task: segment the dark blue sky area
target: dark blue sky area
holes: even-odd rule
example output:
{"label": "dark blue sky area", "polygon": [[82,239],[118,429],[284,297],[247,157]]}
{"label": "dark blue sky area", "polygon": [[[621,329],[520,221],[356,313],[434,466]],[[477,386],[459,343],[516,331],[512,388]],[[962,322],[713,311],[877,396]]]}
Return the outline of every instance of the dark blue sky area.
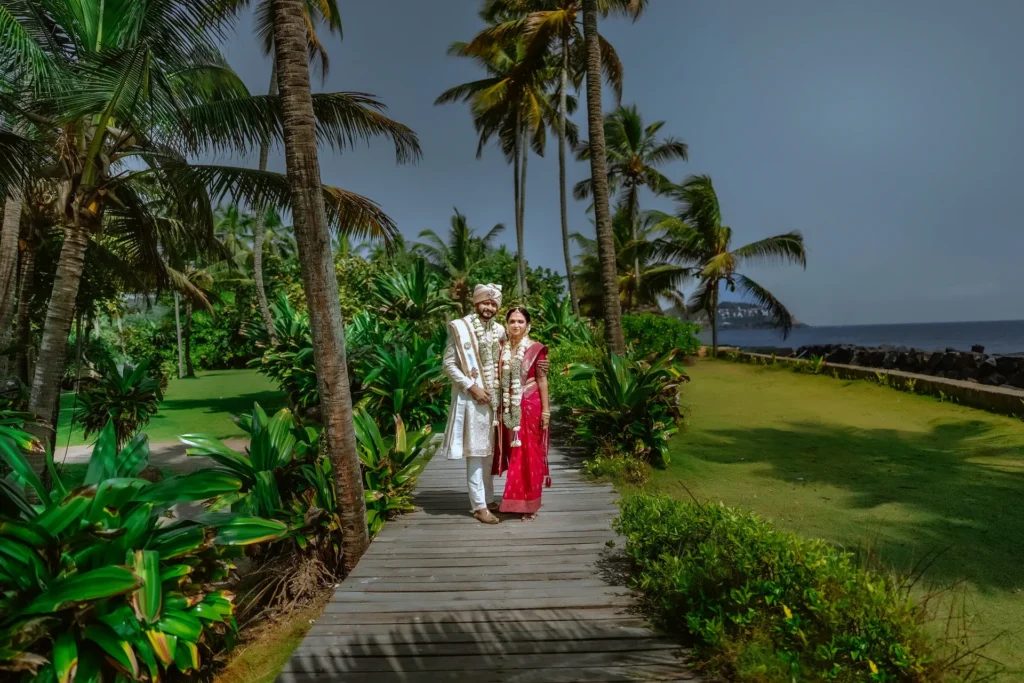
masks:
{"label": "dark blue sky area", "polygon": [[[776,293],[800,319],[816,325],[1024,318],[1024,234],[1015,202],[1024,152],[1023,1],[1001,0],[967,3],[944,0],[870,0],[854,3],[783,0],[777,2],[654,0],[648,13],[635,25],[619,18],[602,23],[602,31],[617,48],[626,68],[625,103],[637,103],[648,121],[666,120],[664,131],[690,143],[690,160],[664,169],[677,182],[692,172],[711,174],[737,245],[795,228],[803,231],[809,247],[809,268],[755,268],[747,272]],[[482,76],[470,63],[444,54],[449,42],[469,39],[480,27],[477,0],[379,0],[369,3],[342,2],[345,40],[327,39],[333,66],[323,90],[370,91],[390,106],[390,115],[418,131],[425,157],[417,166],[395,167],[393,153],[383,142],[342,155],[321,153],[324,181],[375,198],[411,238],[427,228],[445,232],[455,205],[482,231],[501,221],[510,227],[504,238],[511,246],[513,218],[511,171],[495,148],[475,160],[475,138],[465,106],[432,106],[442,89]],[[553,144],[544,158],[530,158],[525,250],[530,263],[563,271],[558,216],[557,151]],[[245,20],[224,52],[254,92],[265,92],[270,71]],[[584,203],[573,203],[571,229],[592,232]],[[570,181],[586,176],[588,165],[572,163]],[[644,207],[670,209],[671,205],[647,195]],[[271,166],[283,171],[280,153]]]}

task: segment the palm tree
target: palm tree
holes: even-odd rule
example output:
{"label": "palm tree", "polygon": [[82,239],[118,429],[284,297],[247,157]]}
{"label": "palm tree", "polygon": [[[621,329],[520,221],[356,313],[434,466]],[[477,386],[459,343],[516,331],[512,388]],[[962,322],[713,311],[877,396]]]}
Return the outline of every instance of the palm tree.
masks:
{"label": "palm tree", "polygon": [[[448,50],[451,55],[471,58],[487,70],[487,78],[459,85],[444,92],[436,101],[437,105],[461,101],[469,103],[478,135],[477,157],[493,136],[497,136],[504,152],[513,164],[515,217],[519,290],[525,295],[527,291],[526,275],[527,269],[524,251],[524,227],[526,162],[530,146],[541,156],[545,145],[545,126],[555,121],[556,111],[546,90],[556,72],[551,68],[525,70],[526,45],[523,40],[516,38],[506,43],[494,43],[486,47],[473,47],[471,43],[453,43]],[[489,18],[486,10],[482,13],[485,20]]]}
{"label": "palm tree", "polygon": [[[601,267],[606,336],[613,351],[621,356],[626,351],[622,323],[617,280],[616,259],[607,173],[607,151],[604,133],[601,85],[601,43],[598,28],[598,16],[602,4],[601,0],[582,0],[583,27],[586,55],[586,84],[589,140],[592,186],[596,223],[598,255]],[[604,0],[617,10],[626,12],[636,20],[647,6],[647,0]]]}
{"label": "palm tree", "polygon": [[472,311],[471,289],[477,268],[488,258],[488,253],[493,247],[494,240],[504,231],[505,226],[501,224],[496,225],[482,237],[477,236],[474,229],[469,227],[466,217],[456,209],[451,221],[451,226],[447,242],[431,230],[423,230],[419,236],[426,243],[414,245],[414,250],[425,258],[440,272],[445,274],[451,282],[450,291],[451,300],[459,302],[464,315]]}
{"label": "palm tree", "polygon": [[[343,570],[352,570],[369,545],[361,470],[353,426],[352,404],[345,351],[344,326],[340,311],[338,284],[330,247],[329,225],[321,182],[317,146],[319,129],[310,84],[305,7],[305,0],[275,0],[273,6],[274,49],[283,118],[285,155],[295,233],[309,315],[321,410],[342,526]],[[395,140],[399,161],[418,158],[420,150],[414,133],[404,128],[405,134]],[[365,221],[357,221],[364,229],[351,231],[367,234]],[[395,228],[388,219],[389,232],[393,234]],[[348,132],[353,135],[359,131],[353,126]],[[358,215],[348,215],[347,220],[358,219]]]}
{"label": "palm tree", "polygon": [[[581,7],[580,0],[490,0],[484,14],[491,18],[509,17],[480,33],[468,47],[471,52],[481,52],[514,36],[520,36],[526,43],[527,59],[522,69],[546,68],[549,55],[555,54],[557,59],[557,92],[558,98],[556,130],[559,136],[559,184],[562,237],[569,295],[575,315],[580,315],[570,245],[568,219],[566,145],[571,123],[567,118],[575,107],[570,105],[568,93],[570,82],[578,89],[585,69],[582,31],[579,22]],[[615,50],[604,38],[599,36],[602,58],[602,66],[607,80],[620,100],[622,92],[622,65]],[[614,2],[603,1],[602,11],[607,12]]]}
{"label": "palm tree", "polygon": [[[329,31],[342,37],[342,24],[336,0],[306,0],[304,8],[307,34],[307,47],[310,63],[319,59],[321,73],[325,78],[329,67],[328,55],[316,32],[317,25],[325,23]],[[258,303],[271,343],[276,345],[276,334],[267,298],[263,276],[263,248],[266,238],[267,207],[257,208],[253,230],[253,271]],[[271,75],[268,94],[276,97],[278,90],[277,67],[273,44],[274,28],[273,0],[261,0],[256,13],[257,18],[256,33],[263,37],[262,44],[264,54],[272,57]],[[266,170],[269,158],[270,140],[266,139],[260,145],[258,169],[262,172]]]}
{"label": "palm tree", "polygon": [[[20,73],[17,107],[0,104],[7,116],[41,137],[57,139],[53,154],[57,162],[43,180],[53,185],[56,198],[52,219],[65,234],[32,383],[30,410],[51,424],[58,398],[60,376],[87,244],[101,234],[121,243],[138,268],[150,270],[159,287],[169,285],[169,276],[160,263],[160,235],[173,233],[200,248],[211,241],[213,227],[210,200],[229,194],[245,204],[288,208],[290,201],[287,179],[279,174],[215,165],[190,165],[187,155],[220,151],[245,153],[268,137],[280,138],[284,118],[280,98],[251,96],[218,54],[215,43],[225,19],[220,4],[174,1],[119,5],[116,11],[101,0],[37,0],[4,3],[4,35],[18,35],[0,44],[0,74]],[[382,134],[394,138],[401,156],[418,150],[414,133],[381,115],[382,105],[366,95],[338,93],[318,96],[316,111],[320,138],[341,149],[357,139]],[[395,226],[371,201],[336,188],[323,188],[330,199],[330,220],[360,234],[393,235]],[[164,207],[154,211],[157,198]]]}
{"label": "palm tree", "polygon": [[[686,143],[671,137],[659,141],[657,134],[664,125],[665,121],[659,121],[645,127],[642,116],[636,106],[627,107],[620,107],[606,116],[604,127],[607,150],[608,177],[609,191],[613,194],[622,193],[618,200],[626,209],[628,222],[633,225],[633,240],[638,239],[640,212],[640,189],[644,187],[658,194],[670,182],[656,167],[674,160],[687,160],[688,148]],[[591,197],[592,179],[584,179],[574,187],[574,197],[581,200]],[[578,155],[578,160],[589,159],[589,148],[583,142]],[[639,274],[640,268],[638,262],[633,271]]]}
{"label": "palm tree", "polygon": [[[660,259],[661,242],[654,238],[662,229],[663,214],[648,212],[640,216],[638,231],[626,204],[619,203],[613,221],[617,270],[617,284],[622,310],[628,314],[648,310],[660,310],[659,297],[680,298],[679,288],[692,274],[692,268]],[[573,234],[581,252],[577,269],[577,275],[581,290],[581,305],[586,313],[597,318],[603,317],[602,274],[597,241],[579,234]]]}
{"label": "palm tree", "polygon": [[791,262],[806,268],[806,252],[802,234],[795,231],[763,239],[735,249],[731,247],[732,229],[722,224],[719,202],[710,177],[706,175],[695,175],[686,179],[682,185],[669,187],[666,192],[680,202],[675,216],[662,215],[657,226],[667,232],[658,253],[677,262],[693,265],[695,276],[701,281],[688,306],[691,311],[706,314],[712,328],[712,354],[717,357],[717,315],[721,282],[734,293],[737,289],[752,298],[771,318],[787,337],[794,323],[793,317],[783,304],[765,288],[750,278],[737,272],[745,263]]}

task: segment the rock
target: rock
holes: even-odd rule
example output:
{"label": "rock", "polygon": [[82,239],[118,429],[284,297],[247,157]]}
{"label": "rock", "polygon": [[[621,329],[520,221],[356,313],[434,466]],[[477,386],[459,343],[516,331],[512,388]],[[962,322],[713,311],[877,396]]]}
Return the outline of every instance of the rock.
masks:
{"label": "rock", "polygon": [[985,351],[985,347],[982,345],[973,345],[971,349],[972,352],[975,353],[983,354]]}
{"label": "rock", "polygon": [[997,372],[993,372],[982,379],[982,384],[993,386],[1000,386],[1006,383],[1006,377],[1005,377]]}
{"label": "rock", "polygon": [[1007,378],[1005,383],[1006,385],[1018,388],[1024,388],[1024,372],[1017,372],[1017,373]]}

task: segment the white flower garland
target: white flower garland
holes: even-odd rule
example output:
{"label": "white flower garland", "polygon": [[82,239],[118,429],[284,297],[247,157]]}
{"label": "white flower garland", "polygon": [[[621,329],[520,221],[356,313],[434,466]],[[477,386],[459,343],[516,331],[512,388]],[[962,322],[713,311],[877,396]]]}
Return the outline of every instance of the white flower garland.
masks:
{"label": "white flower garland", "polygon": [[[487,321],[487,330],[478,314],[474,314],[471,319],[472,326],[477,339],[480,352],[480,361],[483,377],[484,387],[491,393],[492,425],[497,427],[498,423],[497,367],[499,344],[498,335],[494,333],[494,319]],[[491,332],[490,342],[488,344],[487,331]]]}
{"label": "white flower garland", "polygon": [[531,342],[525,336],[518,345],[514,357],[511,351],[511,341],[506,342],[502,354],[502,371],[503,421],[506,427],[513,430],[511,447],[521,447],[520,437],[521,423],[522,384],[521,377],[522,365],[526,351]]}

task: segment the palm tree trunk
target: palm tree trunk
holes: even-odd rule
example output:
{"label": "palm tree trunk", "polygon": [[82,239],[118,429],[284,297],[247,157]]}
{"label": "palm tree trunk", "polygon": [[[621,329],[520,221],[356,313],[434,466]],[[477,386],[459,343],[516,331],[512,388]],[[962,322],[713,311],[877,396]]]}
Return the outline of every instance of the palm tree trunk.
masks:
{"label": "palm tree trunk", "polygon": [[191,354],[192,326],[192,314],[193,308],[191,299],[186,298],[185,303],[185,321],[183,330],[184,336],[185,377],[194,378],[195,374]]}
{"label": "palm tree trunk", "polygon": [[714,284],[715,290],[712,295],[711,304],[711,309],[709,314],[712,330],[712,358],[717,358],[718,344],[717,315],[719,294],[718,289],[719,284],[716,280]]}
{"label": "palm tree trunk", "polygon": [[[33,413],[42,424],[33,426],[31,431],[44,445],[48,444],[52,450],[56,435],[56,425],[52,421],[59,401],[61,380],[64,370],[68,338],[72,325],[76,300],[84,267],[85,256],[89,241],[89,228],[78,224],[67,226],[59,258],[53,287],[49,301],[30,393],[29,412]],[[36,465],[37,470],[43,469],[41,460]]]}
{"label": "palm tree trunk", "polygon": [[11,365],[11,355],[9,351],[14,335],[13,319],[15,314],[15,303],[17,288],[18,245],[22,200],[20,188],[13,186],[2,210],[2,228],[0,228],[0,378],[8,376]]}
{"label": "palm tree trunk", "polygon": [[521,197],[523,192],[521,173],[523,139],[520,114],[517,110],[516,126],[514,134],[514,158],[513,163],[514,177],[515,223],[517,246],[517,258],[518,286],[521,297],[525,291],[525,274],[523,234],[522,207]]}
{"label": "palm tree trunk", "polygon": [[569,35],[567,31],[562,37],[562,52],[561,77],[559,104],[559,184],[562,238],[566,269],[568,294],[571,302],[574,315],[580,318],[580,312],[570,246],[570,236],[568,224],[566,135],[568,75],[569,69]]}
{"label": "palm tree trunk", "polygon": [[635,288],[634,290],[635,298],[633,310],[639,311],[640,307],[641,275],[639,251],[635,246],[639,238],[639,192],[637,186],[631,189],[629,200],[629,212],[635,253],[634,258],[634,276]]}
{"label": "palm tree trunk", "polygon": [[18,353],[17,371],[20,379],[27,385],[31,379],[33,370],[33,364],[31,360],[31,308],[37,247],[34,241],[30,240],[22,253],[17,317]]}
{"label": "palm tree trunk", "polygon": [[519,263],[521,274],[522,283],[520,296],[524,298],[528,295],[527,262],[525,258],[525,221],[526,201],[527,171],[528,159],[530,148],[528,142],[527,132],[524,127],[522,137],[522,159],[520,193],[520,215],[521,227],[518,238],[519,242],[518,248],[521,255]]}
{"label": "palm tree trunk", "polygon": [[[263,260],[263,251],[266,234],[265,225],[266,207],[257,210],[253,231],[254,282],[259,305],[271,344],[276,346],[277,340],[272,316],[269,307],[264,284],[262,264]],[[269,141],[265,141],[261,144],[259,159],[259,170],[264,172],[267,168],[269,153]],[[276,59],[272,66],[269,95],[276,96],[278,92]]]}
{"label": "palm tree trunk", "polygon": [[344,328],[339,303],[338,285],[332,256],[318,159],[315,123],[310,89],[304,0],[276,0],[274,7],[274,41],[283,116],[286,165],[291,192],[293,221],[309,315],[322,416],[342,526],[343,570],[350,571],[365,552],[369,543],[361,468],[356,445],[345,347]]}
{"label": "palm tree trunk", "polygon": [[619,355],[625,354],[626,348],[622,325],[621,305],[619,295],[614,236],[611,219],[607,173],[606,147],[601,99],[601,59],[597,19],[597,0],[582,0],[583,25],[587,58],[587,76],[586,80],[590,155],[594,206],[597,231],[598,252],[602,275],[603,307],[607,340],[612,350]]}
{"label": "palm tree trunk", "polygon": [[184,377],[184,356],[182,336],[182,331],[180,315],[180,293],[174,292],[175,310],[175,322],[177,343],[178,367],[178,378],[181,379]]}

